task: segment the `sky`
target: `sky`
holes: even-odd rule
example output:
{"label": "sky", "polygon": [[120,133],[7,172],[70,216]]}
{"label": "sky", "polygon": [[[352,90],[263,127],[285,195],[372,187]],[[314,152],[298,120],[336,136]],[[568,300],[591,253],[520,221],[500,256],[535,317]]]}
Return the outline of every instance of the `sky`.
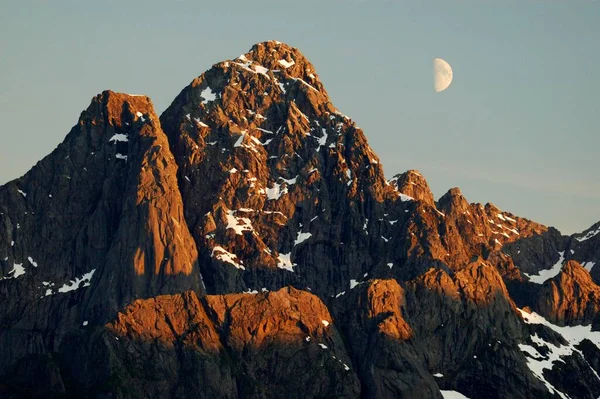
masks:
{"label": "sky", "polygon": [[[591,0],[479,0],[409,1],[386,0],[256,0],[250,1],[146,0],[142,1],[4,0],[0,10],[0,185],[22,175],[61,142],[95,94],[107,89],[150,96],[159,114],[191,80],[218,62],[247,52],[254,43],[274,39],[299,48],[315,67],[335,106],[362,127],[372,148],[381,158],[387,178],[410,169],[420,169],[438,198],[450,188],[458,186],[470,202],[491,202],[500,208],[557,228],[565,234],[580,232],[600,220],[600,181],[598,177],[600,64],[600,2]],[[445,59],[453,67],[454,79],[449,89],[437,94],[433,89],[432,62],[436,57]]]}

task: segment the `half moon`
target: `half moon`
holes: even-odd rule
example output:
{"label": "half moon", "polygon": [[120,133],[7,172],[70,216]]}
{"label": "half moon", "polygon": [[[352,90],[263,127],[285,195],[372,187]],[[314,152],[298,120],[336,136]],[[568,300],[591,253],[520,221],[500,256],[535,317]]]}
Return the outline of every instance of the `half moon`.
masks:
{"label": "half moon", "polygon": [[453,72],[451,66],[444,60],[439,58],[435,58],[433,62],[433,68],[434,88],[436,92],[440,92],[448,88],[452,81],[453,77]]}

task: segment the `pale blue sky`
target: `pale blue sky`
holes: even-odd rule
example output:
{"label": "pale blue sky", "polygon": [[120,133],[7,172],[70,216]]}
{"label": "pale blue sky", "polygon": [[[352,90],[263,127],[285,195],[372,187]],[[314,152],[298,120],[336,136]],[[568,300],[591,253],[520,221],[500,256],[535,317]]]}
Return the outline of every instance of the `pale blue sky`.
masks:
{"label": "pale blue sky", "polygon": [[[582,230],[600,219],[600,183],[598,168],[600,100],[600,3],[591,0],[443,1],[404,2],[391,0],[253,1],[161,1],[3,0],[0,10],[0,184],[20,176],[61,141],[94,95],[106,89],[150,95],[160,113],[187,83],[218,61],[236,57],[261,40],[276,39],[298,47],[315,66],[335,105],[363,128],[372,147],[382,159],[388,177],[411,168],[422,170],[438,198],[450,187],[459,186],[470,202],[491,202],[504,209],[570,233]],[[432,84],[432,58],[445,58],[454,68],[454,81],[447,91],[435,94]]]}

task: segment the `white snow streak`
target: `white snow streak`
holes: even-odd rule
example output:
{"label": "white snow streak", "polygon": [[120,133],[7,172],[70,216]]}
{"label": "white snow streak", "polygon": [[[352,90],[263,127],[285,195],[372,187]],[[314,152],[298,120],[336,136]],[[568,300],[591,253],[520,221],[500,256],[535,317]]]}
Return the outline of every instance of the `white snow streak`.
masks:
{"label": "white snow streak", "polygon": [[559,274],[562,268],[562,265],[565,259],[564,255],[564,251],[559,252],[560,257],[556,264],[552,268],[544,270],[539,271],[537,275],[531,275],[526,273],[522,273],[528,277],[531,282],[538,284],[543,284],[547,280],[554,277]]}

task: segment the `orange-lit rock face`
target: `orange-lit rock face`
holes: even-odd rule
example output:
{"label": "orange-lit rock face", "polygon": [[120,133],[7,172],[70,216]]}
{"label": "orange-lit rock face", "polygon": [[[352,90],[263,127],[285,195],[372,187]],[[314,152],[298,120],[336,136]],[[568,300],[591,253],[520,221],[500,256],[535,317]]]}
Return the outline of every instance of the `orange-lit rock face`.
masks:
{"label": "orange-lit rock face", "polygon": [[459,288],[465,297],[479,305],[484,305],[500,297],[510,301],[510,297],[501,276],[495,268],[480,261],[476,261],[465,268],[459,271],[455,275],[455,280]]}
{"label": "orange-lit rock face", "polygon": [[[126,358],[135,368],[131,373],[135,376],[138,369],[145,370],[139,361],[155,351],[173,367],[179,367],[179,363],[171,361],[175,351],[180,362],[187,366],[200,364],[192,376],[203,381],[202,389],[212,389],[222,378],[224,387],[219,396],[236,397],[235,384],[244,393],[256,379],[260,391],[268,397],[290,396],[290,389],[299,390],[308,397],[355,397],[359,395],[359,384],[350,359],[327,309],[317,296],[291,288],[285,288],[275,292],[248,294],[210,295],[199,299],[194,292],[172,295],[166,295],[144,300],[137,300],[120,313],[115,320],[105,326],[111,333],[110,342],[116,351],[126,347]],[[164,381],[167,386],[174,385],[176,381]]]}
{"label": "orange-lit rock face", "polygon": [[402,316],[402,310],[404,303],[404,291],[395,280],[375,280],[369,284],[367,293],[368,297],[368,311],[367,316],[372,319],[377,320],[377,324],[379,331],[393,338],[404,340],[411,338],[412,330]]}
{"label": "orange-lit rock face", "polygon": [[148,97],[123,94],[108,91],[96,97],[87,112],[98,113],[95,108],[102,107],[105,111],[99,113],[106,118],[109,126],[114,126],[115,135],[120,137],[114,143],[127,146],[121,147],[130,170],[128,179],[132,184],[124,209],[134,214],[134,225],[138,226],[137,236],[141,238],[140,246],[135,250],[130,259],[136,275],[190,275],[197,260],[197,251],[183,217],[183,207],[177,181],[177,166],[169,149],[169,143],[161,129],[159,120]]}
{"label": "orange-lit rock face", "polygon": [[600,313],[600,287],[594,283],[588,271],[575,261],[568,261],[563,267],[562,271],[555,277],[545,282],[539,292],[536,310],[553,322],[562,325],[588,324],[595,321]]}
{"label": "orange-lit rock face", "polygon": [[219,336],[216,331],[204,308],[194,292],[186,292],[180,295],[165,295],[145,300],[136,300],[122,312],[118,314],[116,320],[107,324],[107,328],[115,334],[121,337],[125,337],[137,341],[148,342],[157,341],[169,347],[173,347],[176,343],[181,342],[186,346],[195,347],[207,352],[214,353],[219,352],[222,348]]}
{"label": "orange-lit rock face", "polygon": [[272,345],[303,345],[312,341],[324,343],[333,349],[340,343],[332,318],[324,304],[315,296],[307,292],[288,287],[278,291],[253,294],[208,295],[201,300],[191,291],[176,295],[164,295],[149,299],[137,300],[120,312],[115,320],[106,325],[109,330],[120,336],[142,341],[158,341],[170,346],[177,342],[181,341],[190,346],[201,344],[203,349],[216,351],[222,348],[220,338],[224,340],[228,348],[241,352],[247,350],[258,351]]}
{"label": "orange-lit rock face", "polygon": [[228,323],[227,330],[227,344],[238,351],[246,349],[257,350],[273,344],[306,342],[307,338],[322,342],[329,346],[334,346],[333,321],[325,305],[315,296],[307,292],[289,288],[285,288],[279,291],[253,295],[243,294],[233,294],[221,296],[214,296],[210,295],[206,297],[207,306],[215,313],[219,326]]}

